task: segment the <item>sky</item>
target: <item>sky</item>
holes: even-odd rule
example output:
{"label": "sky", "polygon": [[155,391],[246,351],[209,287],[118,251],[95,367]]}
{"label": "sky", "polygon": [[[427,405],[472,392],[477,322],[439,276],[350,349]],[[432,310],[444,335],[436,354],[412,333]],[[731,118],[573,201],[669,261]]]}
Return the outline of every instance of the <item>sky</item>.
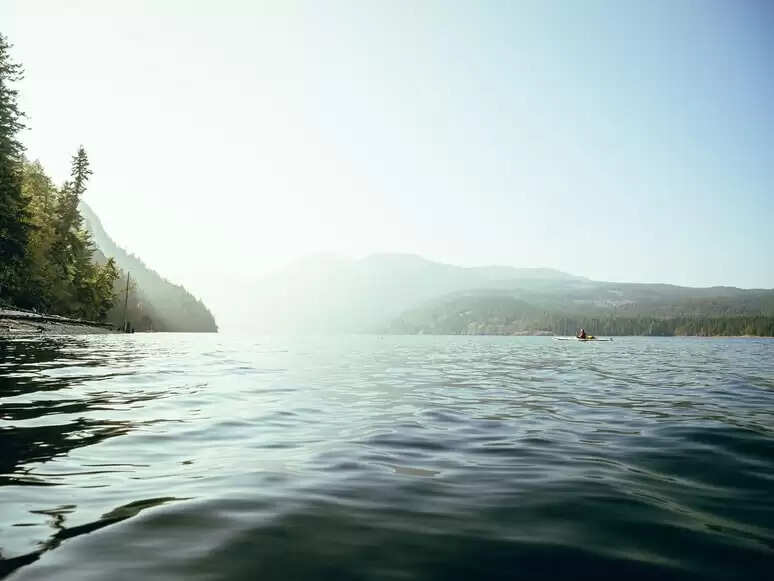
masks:
{"label": "sky", "polygon": [[86,198],[114,239],[172,281],[179,282],[218,310],[228,309],[228,285],[250,280],[310,252],[359,257],[376,252],[405,252],[452,264],[550,267],[600,280],[772,288],[774,282],[774,7],[771,3],[746,1],[560,2],[341,2],[0,0],[0,27],[26,71],[20,101],[30,127],[22,136],[30,159],[39,159],[57,181],[64,181],[77,146],[85,145],[95,171]]}

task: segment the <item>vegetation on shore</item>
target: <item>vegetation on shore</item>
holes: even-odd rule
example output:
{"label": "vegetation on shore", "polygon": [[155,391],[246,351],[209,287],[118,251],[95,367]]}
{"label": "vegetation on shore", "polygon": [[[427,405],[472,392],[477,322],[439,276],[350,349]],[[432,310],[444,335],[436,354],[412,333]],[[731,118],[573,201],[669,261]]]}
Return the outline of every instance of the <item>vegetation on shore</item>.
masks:
{"label": "vegetation on shore", "polygon": [[83,225],[78,203],[86,189],[91,172],[85,150],[80,146],[72,161],[70,179],[59,187],[54,186],[39,163],[30,163],[23,158],[24,148],[17,135],[24,127],[24,114],[18,108],[17,93],[12,84],[22,78],[22,67],[11,60],[8,41],[0,35],[0,206],[3,210],[0,214],[0,299],[23,307],[49,311],[86,319],[104,321],[114,302],[113,285],[120,275],[113,259],[109,259],[100,265],[93,261],[94,246]]}
{"label": "vegetation on shore", "polygon": [[[23,76],[22,66],[12,61],[8,40],[0,34],[0,304],[92,321],[109,322],[118,328],[123,325],[127,273],[120,270],[131,268],[132,283],[128,285],[127,317],[133,327],[139,330],[196,331],[218,331],[214,319],[205,306],[184,289],[163,279],[137,259],[116,246],[103,231],[96,216],[89,210],[85,222],[82,199],[92,173],[85,148],[81,145],[72,159],[70,178],[59,186],[55,185],[39,162],[26,160],[19,134],[24,128],[24,114],[18,107],[18,91],[13,87]],[[135,283],[140,278],[143,288]]]}

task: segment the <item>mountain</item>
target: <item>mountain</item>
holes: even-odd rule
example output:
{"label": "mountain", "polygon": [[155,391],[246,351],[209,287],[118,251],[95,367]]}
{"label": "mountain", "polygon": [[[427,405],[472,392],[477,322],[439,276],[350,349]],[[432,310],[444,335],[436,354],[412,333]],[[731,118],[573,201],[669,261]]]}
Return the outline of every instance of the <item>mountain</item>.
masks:
{"label": "mountain", "polygon": [[253,329],[263,332],[362,332],[377,331],[392,318],[420,303],[452,292],[501,284],[502,280],[575,280],[571,275],[547,269],[522,269],[506,267],[466,268],[429,261],[416,255],[398,254],[377,254],[358,260],[323,255],[303,258],[260,280],[250,290],[246,301],[245,318]]}
{"label": "mountain", "polygon": [[[748,290],[731,287],[694,288],[663,284],[614,283],[592,280],[551,269],[519,268],[505,266],[463,267],[433,262],[415,255],[395,254],[377,254],[358,260],[323,255],[304,258],[260,280],[257,285],[249,289],[245,319],[252,329],[265,333],[290,332],[494,333],[499,334],[575,332],[575,325],[601,329],[628,334],[690,332],[698,320],[713,319],[713,329],[719,325],[715,319],[735,318],[733,324],[723,326],[728,332],[760,334],[768,328],[768,318],[774,317],[774,290]],[[743,322],[742,318],[753,319],[757,317],[764,321]]]}
{"label": "mountain", "polygon": [[[92,209],[82,201],[79,206],[86,228],[90,233],[97,249],[97,260],[103,260],[107,257],[113,257],[124,273],[129,272],[134,285],[129,298],[129,319],[134,327],[139,330],[190,332],[217,332],[217,327],[214,317],[204,304],[184,288],[169,281],[147,266],[137,257],[127,252],[115,243],[106,232],[99,219]],[[109,317],[109,321],[119,324],[123,321],[123,291],[126,279],[124,274],[116,289],[121,295]]]}

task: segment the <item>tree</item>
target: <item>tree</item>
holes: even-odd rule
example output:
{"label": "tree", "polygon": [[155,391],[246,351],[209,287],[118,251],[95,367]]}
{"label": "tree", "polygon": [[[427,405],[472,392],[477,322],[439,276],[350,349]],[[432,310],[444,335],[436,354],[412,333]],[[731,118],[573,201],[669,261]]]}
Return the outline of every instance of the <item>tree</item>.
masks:
{"label": "tree", "polygon": [[[72,157],[71,172],[71,176],[74,196],[78,199],[86,192],[86,184],[93,172],[91,171],[89,161],[83,145],[80,145],[76,155]],[[78,215],[80,220],[80,213]]]}
{"label": "tree", "polygon": [[72,259],[84,250],[80,245],[81,241],[78,234],[82,228],[83,220],[78,208],[79,200],[85,192],[88,179],[92,173],[89,166],[88,158],[82,145],[80,146],[76,155],[72,157],[71,172],[71,179],[64,184],[58,196],[56,212],[56,239],[54,246],[55,260],[63,270],[67,269],[68,259]]}
{"label": "tree", "polygon": [[21,80],[23,73],[22,66],[11,61],[10,52],[11,46],[3,35],[0,35],[0,297],[9,297],[19,284],[19,275],[24,257],[29,230],[27,200],[22,194],[22,178],[23,146],[16,136],[25,126],[22,121],[24,114],[19,110],[17,101],[18,91],[12,88],[13,83]]}

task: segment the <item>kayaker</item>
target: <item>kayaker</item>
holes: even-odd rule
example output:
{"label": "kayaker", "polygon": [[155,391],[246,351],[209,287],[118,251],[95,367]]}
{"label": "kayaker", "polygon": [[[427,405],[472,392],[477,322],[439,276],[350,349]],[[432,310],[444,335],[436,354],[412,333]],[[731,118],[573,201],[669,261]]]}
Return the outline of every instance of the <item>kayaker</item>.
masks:
{"label": "kayaker", "polygon": [[586,329],[581,328],[579,333],[577,336],[577,338],[582,339],[586,339],[587,337],[585,330]]}

